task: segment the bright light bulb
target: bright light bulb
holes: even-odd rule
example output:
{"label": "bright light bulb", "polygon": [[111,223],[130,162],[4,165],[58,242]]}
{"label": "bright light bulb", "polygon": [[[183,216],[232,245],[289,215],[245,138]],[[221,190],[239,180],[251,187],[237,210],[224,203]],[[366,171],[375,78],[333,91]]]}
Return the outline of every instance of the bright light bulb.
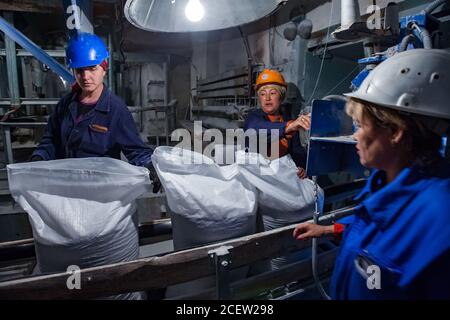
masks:
{"label": "bright light bulb", "polygon": [[199,0],[189,0],[185,8],[185,14],[188,19],[192,22],[196,22],[200,21],[203,17],[205,12],[204,9],[203,5],[201,4]]}

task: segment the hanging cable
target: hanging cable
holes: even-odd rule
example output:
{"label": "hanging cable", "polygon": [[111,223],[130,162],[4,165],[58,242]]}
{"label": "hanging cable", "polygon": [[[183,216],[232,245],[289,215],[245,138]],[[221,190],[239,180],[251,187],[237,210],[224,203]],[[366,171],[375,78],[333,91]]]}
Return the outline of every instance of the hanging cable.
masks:
{"label": "hanging cable", "polygon": [[[315,284],[319,292],[325,300],[331,300],[331,297],[328,295],[323,287],[317,272],[317,263],[318,239],[313,237],[312,242],[312,271]],[[315,211],[313,217],[314,224],[318,224],[320,212],[318,206],[319,201],[318,190],[317,177],[313,176],[313,180],[315,187]]]}
{"label": "hanging cable", "polygon": [[350,73],[343,78],[340,82],[327,92],[324,96],[327,96],[339,86],[352,75],[355,71],[359,69],[359,65],[357,65]]}
{"label": "hanging cable", "polygon": [[330,12],[329,21],[327,30],[326,41],[324,50],[324,54],[323,54],[320,67],[315,86],[313,91],[310,97],[307,101],[306,105],[309,105],[311,102],[317,89],[321,76],[321,74],[323,69],[323,65],[325,60],[325,56],[327,49],[328,43],[328,39],[330,32],[331,23],[333,10],[333,1],[331,1],[331,5]]}
{"label": "hanging cable", "polygon": [[[314,282],[319,292],[325,300],[331,300],[330,296],[328,295],[323,287],[317,272],[317,253],[318,247],[317,238],[312,238],[312,270]],[[319,199],[318,192],[317,177],[313,177],[313,181],[315,185],[315,211],[313,215],[314,224],[318,224],[319,214]],[[316,91],[321,75],[325,58],[325,54],[327,49],[327,41],[326,43],[324,53],[316,82],[315,87],[311,96],[308,100],[307,105],[309,105]],[[331,24],[332,15],[333,11],[333,0],[331,3],[330,14],[327,32],[326,41],[328,40]]]}

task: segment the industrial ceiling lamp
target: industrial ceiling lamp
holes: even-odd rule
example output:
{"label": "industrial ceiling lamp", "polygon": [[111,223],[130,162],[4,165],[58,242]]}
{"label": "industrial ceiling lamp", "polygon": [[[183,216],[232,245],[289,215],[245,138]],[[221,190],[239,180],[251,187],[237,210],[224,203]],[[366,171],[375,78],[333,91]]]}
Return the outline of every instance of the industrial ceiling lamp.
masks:
{"label": "industrial ceiling lamp", "polygon": [[192,22],[199,22],[204,16],[204,8],[202,4],[201,4],[199,0],[189,0],[185,8],[185,14],[188,19]]}
{"label": "industrial ceiling lamp", "polygon": [[288,0],[177,0],[127,0],[124,9],[125,16],[130,23],[137,27],[148,31],[159,32],[189,32],[218,30],[238,26],[252,22],[262,18],[274,12],[280,5],[285,4]]}

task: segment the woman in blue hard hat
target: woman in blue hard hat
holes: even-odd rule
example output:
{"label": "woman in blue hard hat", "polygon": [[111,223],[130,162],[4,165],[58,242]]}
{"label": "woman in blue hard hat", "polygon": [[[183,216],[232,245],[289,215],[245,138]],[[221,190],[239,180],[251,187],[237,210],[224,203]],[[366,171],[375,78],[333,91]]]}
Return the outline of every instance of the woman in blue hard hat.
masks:
{"label": "woman in blue hard hat", "polygon": [[442,141],[441,137],[449,133],[450,110],[448,103],[450,96],[448,85],[450,78],[450,53],[442,50],[413,49],[396,55],[383,62],[370,73],[356,92],[347,94],[350,99],[347,105],[347,112],[360,126],[355,134],[357,152],[363,165],[375,169],[358,198],[362,200],[351,217],[345,218],[333,226],[322,226],[309,223],[299,224],[294,231],[294,238],[306,240],[310,238],[343,231],[341,247],[337,258],[331,283],[331,297],[337,299],[450,299],[450,188],[450,164],[440,153]]}
{"label": "woman in blue hard hat", "polygon": [[71,39],[66,50],[68,65],[73,71],[76,81],[72,91],[61,99],[49,119],[46,132],[31,158],[32,161],[71,158],[98,157],[109,157],[119,159],[121,151],[132,165],[145,166],[150,170],[155,192],[159,189],[160,184],[151,162],[152,149],[144,144],[138,133],[131,114],[122,100],[111,92],[103,83],[108,67],[108,52],[102,40],[94,34],[82,33]]}
{"label": "woman in blue hard hat", "polygon": [[[310,115],[302,115],[295,119],[291,119],[290,115],[285,113],[281,108],[282,102],[286,94],[287,84],[282,74],[275,70],[265,69],[259,75],[256,81],[255,89],[258,95],[259,102],[261,109],[254,110],[248,114],[244,124],[244,130],[252,129],[256,130],[258,138],[260,130],[267,130],[268,146],[267,154],[272,158],[277,158],[290,154],[299,169],[297,175],[301,178],[306,178],[306,173],[305,169],[306,163],[306,150],[301,145],[298,130],[309,130],[310,126]],[[272,154],[273,148],[271,144],[271,130],[278,130],[279,141],[277,141],[279,154],[277,155]]]}

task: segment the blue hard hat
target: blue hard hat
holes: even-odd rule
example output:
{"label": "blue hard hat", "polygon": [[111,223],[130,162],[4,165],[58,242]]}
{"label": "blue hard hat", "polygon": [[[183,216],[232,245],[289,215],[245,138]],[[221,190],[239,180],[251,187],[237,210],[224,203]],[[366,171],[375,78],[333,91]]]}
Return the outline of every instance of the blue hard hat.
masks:
{"label": "blue hard hat", "polygon": [[79,68],[97,65],[99,64],[109,56],[107,49],[103,41],[97,36],[93,34],[87,33],[81,33],[70,39],[68,45],[66,49],[66,56],[68,63],[68,68]]}

